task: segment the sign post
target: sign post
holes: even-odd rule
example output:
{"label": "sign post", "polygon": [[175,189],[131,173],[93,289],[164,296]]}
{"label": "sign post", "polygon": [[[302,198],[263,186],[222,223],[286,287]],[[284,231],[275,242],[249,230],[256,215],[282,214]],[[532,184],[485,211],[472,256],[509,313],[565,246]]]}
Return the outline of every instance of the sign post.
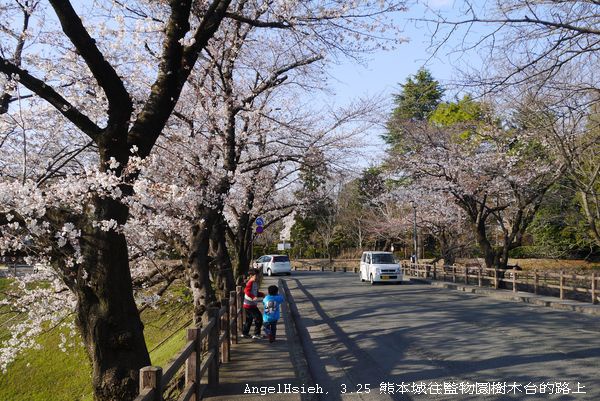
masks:
{"label": "sign post", "polygon": [[[264,219],[260,216],[255,219],[256,228],[255,229],[255,234],[259,234],[263,233],[264,229]],[[253,254],[254,248],[254,240],[253,238],[251,245],[251,264],[254,269],[254,262],[253,258],[254,258]],[[254,238],[254,237],[255,236],[251,237]]]}

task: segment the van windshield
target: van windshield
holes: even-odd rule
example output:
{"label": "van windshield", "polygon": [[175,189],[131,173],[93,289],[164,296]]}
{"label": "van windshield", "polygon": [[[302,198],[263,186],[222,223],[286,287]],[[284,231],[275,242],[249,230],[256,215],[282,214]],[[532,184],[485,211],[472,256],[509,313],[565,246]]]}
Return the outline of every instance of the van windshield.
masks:
{"label": "van windshield", "polygon": [[289,257],[287,256],[276,256],[273,258],[273,262],[289,262]]}
{"label": "van windshield", "polygon": [[372,257],[372,263],[375,264],[394,264],[396,263],[394,259],[392,254],[373,254]]}

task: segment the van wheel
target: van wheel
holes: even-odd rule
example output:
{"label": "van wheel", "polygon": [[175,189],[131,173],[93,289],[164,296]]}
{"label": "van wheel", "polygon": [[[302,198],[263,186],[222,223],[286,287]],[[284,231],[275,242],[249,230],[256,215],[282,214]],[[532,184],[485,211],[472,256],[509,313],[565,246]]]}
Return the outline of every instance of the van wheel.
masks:
{"label": "van wheel", "polygon": [[267,270],[267,274],[270,278],[272,276],[272,272],[270,268]]}
{"label": "van wheel", "polygon": [[370,278],[370,284],[372,285],[376,284],[375,283],[373,279],[373,275],[371,273]]}

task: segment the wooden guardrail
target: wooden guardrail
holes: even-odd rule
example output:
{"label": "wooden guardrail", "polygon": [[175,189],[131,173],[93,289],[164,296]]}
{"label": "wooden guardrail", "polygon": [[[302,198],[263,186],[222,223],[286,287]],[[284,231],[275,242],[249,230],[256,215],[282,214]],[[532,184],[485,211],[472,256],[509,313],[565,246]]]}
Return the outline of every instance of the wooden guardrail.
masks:
{"label": "wooden guardrail", "polygon": [[352,272],[357,273],[359,268],[360,259],[334,259],[330,261],[326,259],[312,260],[301,260],[293,260],[293,270],[315,271]]}
{"label": "wooden guardrail", "polygon": [[597,305],[599,296],[598,287],[598,275],[595,271],[587,275],[567,273],[561,270],[559,273],[535,270],[531,271],[512,269],[498,269],[479,267],[438,265],[434,264],[416,264],[402,261],[401,265],[405,275],[426,279],[450,281],[476,285],[480,287],[492,287],[496,289],[505,286],[514,292],[521,291],[532,292],[536,294],[543,292],[549,293],[558,290],[558,297],[561,299],[574,298],[578,300],[585,300]]}
{"label": "wooden guardrail", "polygon": [[[235,291],[231,291],[229,299],[221,300],[221,308],[208,308],[206,321],[201,328],[187,328],[187,343],[183,348],[171,361],[165,369],[155,366],[148,366],[139,370],[139,394],[135,401],[163,401],[163,391],[179,370],[185,365],[185,386],[177,401],[200,401],[207,387],[216,387],[219,382],[219,367],[221,363],[229,362],[231,345],[238,342],[238,333],[242,326],[243,312],[243,294],[241,286],[237,286]],[[205,385],[200,383],[205,374],[207,378]]]}
{"label": "wooden guardrail", "polygon": [[0,277],[13,277],[24,276],[36,272],[36,267],[31,265],[25,264],[18,264],[13,263],[7,264],[4,268],[0,268]]}

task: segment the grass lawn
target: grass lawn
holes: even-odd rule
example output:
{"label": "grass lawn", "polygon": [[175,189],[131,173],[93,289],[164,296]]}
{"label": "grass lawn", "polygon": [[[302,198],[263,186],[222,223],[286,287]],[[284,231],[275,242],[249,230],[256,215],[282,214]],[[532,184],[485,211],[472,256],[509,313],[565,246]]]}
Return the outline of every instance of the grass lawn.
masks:
{"label": "grass lawn", "polygon": [[[65,401],[92,400],[91,377],[91,369],[84,349],[78,338],[75,345],[65,353],[58,348],[61,333],[55,330],[41,336],[39,340],[42,349],[28,351],[19,357],[8,369],[7,373],[0,373],[0,401]],[[159,309],[148,309],[141,314],[145,325],[145,335],[148,348],[151,352],[152,365],[164,366],[185,344],[186,336],[184,326],[191,316],[191,302],[187,302],[188,298],[185,288],[176,288],[171,291],[169,299],[160,305]],[[0,341],[6,339],[8,329],[2,325],[7,317],[0,315]],[[6,279],[0,279],[0,297],[2,291],[10,282]]]}

